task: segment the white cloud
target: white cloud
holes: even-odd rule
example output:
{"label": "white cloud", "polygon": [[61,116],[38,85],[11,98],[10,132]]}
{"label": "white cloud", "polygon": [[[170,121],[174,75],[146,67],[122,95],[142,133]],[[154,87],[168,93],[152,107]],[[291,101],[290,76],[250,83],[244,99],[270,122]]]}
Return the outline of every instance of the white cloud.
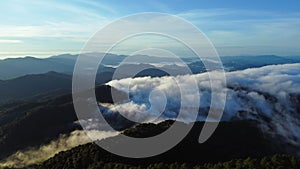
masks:
{"label": "white cloud", "polygon": [[0,43],[12,44],[16,44],[23,43],[23,41],[22,40],[18,40],[6,39],[0,39]]}
{"label": "white cloud", "polygon": [[[103,14],[103,15],[95,8],[100,8],[100,3],[96,6],[92,6],[91,2],[84,2],[90,4],[90,7],[86,7],[86,5],[82,5],[83,2],[79,3],[62,2],[50,1],[32,1],[30,0],[25,2],[20,1],[17,6],[22,6],[22,12],[15,11],[15,16],[9,16],[12,20],[16,20],[23,12],[23,20],[27,22],[20,23],[20,21],[16,22],[4,22],[0,23],[0,37],[5,37],[12,38],[10,37],[27,38],[66,38],[72,41],[72,40],[84,42],[94,33],[110,21],[112,20]],[[12,10],[15,10],[15,4],[11,1]]]}
{"label": "white cloud", "polygon": [[[258,68],[248,69],[240,71],[227,72],[227,84],[213,84],[214,88],[220,89],[226,86],[227,96],[226,104],[222,120],[231,120],[232,118],[247,119],[254,119],[261,123],[264,128],[273,128],[274,134],[278,134],[284,137],[292,144],[299,144],[300,136],[297,132],[300,128],[299,114],[297,112],[297,99],[300,95],[300,64],[287,64],[283,65],[274,65]],[[156,78],[146,77],[130,79],[113,80],[107,84],[120,90],[129,93],[131,102],[121,103],[114,105],[107,106],[107,110],[112,112],[117,111],[130,119],[136,121],[153,119],[153,117],[158,117],[161,112],[165,112],[161,119],[170,118],[175,118],[179,110],[180,105],[182,101],[181,97],[187,99],[189,103],[193,103],[193,100],[197,95],[190,86],[191,81],[197,79],[199,90],[200,104],[198,120],[204,120],[210,107],[211,92],[210,88],[211,84],[207,73],[181,76],[173,77],[166,77]],[[189,108],[183,110],[183,119],[178,119],[188,122],[196,120],[191,118]],[[161,91],[157,98],[166,97],[166,101],[162,101],[151,96],[152,91]],[[176,82],[177,81],[184,89],[193,91],[188,94],[183,96]],[[218,72],[212,72],[214,79],[218,79]],[[213,108],[218,108],[219,103],[215,103]],[[164,107],[164,110],[157,110],[156,107]],[[147,118],[147,112],[148,114],[150,118]],[[266,121],[267,117],[270,121]]]}

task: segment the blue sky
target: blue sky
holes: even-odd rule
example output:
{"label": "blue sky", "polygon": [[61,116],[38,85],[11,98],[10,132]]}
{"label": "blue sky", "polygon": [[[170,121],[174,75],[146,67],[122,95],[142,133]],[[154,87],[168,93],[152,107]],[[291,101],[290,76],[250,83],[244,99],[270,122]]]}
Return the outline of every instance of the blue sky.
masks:
{"label": "blue sky", "polygon": [[287,55],[300,55],[300,2],[296,0],[275,1],[251,0],[253,1],[231,0],[206,0],[190,1],[176,0],[170,1],[164,0],[140,1],[136,0],[126,1],[118,1],[114,0],[106,1],[87,1],[83,0],[65,1],[54,0],[48,1],[22,0],[4,0],[0,2],[1,15],[0,13],[0,58],[13,57],[19,57],[29,55],[37,57],[44,57],[64,53],[79,53],[84,44],[93,34],[106,25],[120,17],[140,12],[160,12],[173,14],[183,18],[194,24],[207,35],[207,36],[214,44],[220,55],[262,55],[266,54]]}

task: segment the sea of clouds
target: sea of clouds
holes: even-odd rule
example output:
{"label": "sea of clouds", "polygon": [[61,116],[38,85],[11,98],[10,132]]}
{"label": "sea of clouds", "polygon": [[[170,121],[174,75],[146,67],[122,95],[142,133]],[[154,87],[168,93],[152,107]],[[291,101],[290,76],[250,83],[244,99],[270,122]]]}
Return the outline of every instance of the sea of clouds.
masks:
{"label": "sea of clouds", "polygon": [[[118,112],[130,120],[140,122],[154,122],[166,119],[176,119],[182,99],[194,98],[188,95],[196,95],[200,97],[199,113],[196,119],[191,118],[188,109],[181,111],[182,115],[180,120],[185,122],[200,121],[206,120],[207,113],[211,106],[211,87],[225,90],[227,95],[226,102],[222,119],[224,121],[247,119],[252,119],[260,122],[262,129],[274,135],[280,135],[290,143],[295,145],[299,145],[300,133],[300,114],[299,110],[300,94],[300,64],[285,64],[283,65],[272,65],[259,68],[252,68],[240,71],[226,72],[226,83],[220,79],[220,81],[217,80],[222,77],[220,72],[210,72],[210,76],[214,78],[214,84],[210,84],[210,79],[208,73],[204,73],[192,75],[186,75],[173,77],[169,76],[161,77],[152,77],[129,78],[111,81],[107,84],[117,89],[125,92],[129,94],[130,100],[112,105],[101,105],[101,110],[105,113],[113,113]],[[190,87],[189,84],[193,83],[196,79],[199,92],[195,94],[195,89]],[[186,95],[182,96],[181,88],[192,91]],[[215,102],[216,109],[219,104]],[[193,102],[193,100],[188,101]]]}

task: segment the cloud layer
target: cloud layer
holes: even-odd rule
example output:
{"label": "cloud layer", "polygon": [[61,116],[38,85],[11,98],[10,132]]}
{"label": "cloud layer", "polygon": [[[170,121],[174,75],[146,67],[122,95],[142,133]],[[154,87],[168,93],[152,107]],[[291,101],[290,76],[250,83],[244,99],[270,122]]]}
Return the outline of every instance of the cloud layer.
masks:
{"label": "cloud layer", "polygon": [[[225,121],[243,119],[253,119],[260,122],[262,128],[268,133],[281,136],[293,144],[299,144],[300,135],[298,131],[300,130],[299,104],[300,100],[300,64],[287,64],[283,65],[274,65],[231,72],[226,72],[227,84],[219,83],[218,80],[220,72],[213,72],[214,84],[211,84],[207,73],[172,77],[150,78],[152,77],[132,78],[111,81],[107,84],[128,93],[130,97],[130,101],[113,105],[108,105],[102,106],[102,110],[111,113],[117,112],[134,121],[144,122],[151,121],[159,121],[163,119],[176,118],[182,99],[186,99],[193,104],[195,95],[200,96],[200,105],[197,120],[205,120],[206,116],[211,104],[211,85],[216,88],[225,89],[227,93],[226,105],[222,119]],[[194,121],[190,116],[189,109],[184,108],[182,118],[178,120],[189,122]],[[198,82],[199,94],[193,92],[196,90],[189,86],[195,80]],[[185,95],[181,94],[180,87],[192,91]],[[218,108],[218,103],[214,103],[214,108]]]}

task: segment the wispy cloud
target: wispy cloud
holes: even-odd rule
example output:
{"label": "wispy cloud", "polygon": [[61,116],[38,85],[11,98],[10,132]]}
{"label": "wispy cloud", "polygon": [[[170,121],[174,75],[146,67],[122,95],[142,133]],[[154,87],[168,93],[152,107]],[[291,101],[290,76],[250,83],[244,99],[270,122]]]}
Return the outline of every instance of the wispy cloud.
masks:
{"label": "wispy cloud", "polygon": [[35,5],[43,7],[44,6],[51,9],[58,10],[60,10],[56,12],[73,14],[77,15],[74,18],[78,16],[81,16],[77,19],[81,20],[84,19],[91,20],[89,19],[97,20],[95,19],[104,20],[106,19],[106,17],[100,14],[99,11],[95,11],[95,9],[89,8],[84,8],[86,7],[79,5],[81,4],[63,2],[59,1],[60,2],[54,1],[31,1],[32,4]]}
{"label": "wispy cloud", "polygon": [[[257,54],[262,54],[295,55],[300,53],[300,31],[299,12],[286,12],[253,9],[243,10],[239,8],[206,8],[200,9],[200,5],[195,3],[194,6],[185,4],[179,7],[180,3],[176,2],[171,4],[161,1],[155,1],[140,3],[133,1],[129,2],[97,1],[94,0],[90,1],[79,0],[62,2],[57,0],[49,1],[39,1],[29,0],[25,2],[14,0],[9,2],[0,2],[0,8],[3,7],[3,15],[0,16],[1,21],[0,26],[0,39],[15,39],[23,41],[22,51],[31,50],[37,46],[33,41],[39,41],[38,45],[41,49],[35,51],[39,52],[46,47],[57,50],[55,45],[64,41],[64,47],[72,48],[75,51],[79,51],[82,47],[78,43],[84,44],[92,35],[106,25],[119,17],[137,12],[149,11],[164,12],[171,13],[184,18],[194,24],[204,32],[218,48],[218,52],[222,55]],[[8,48],[13,52],[17,50],[21,50],[21,46],[15,47],[2,46],[8,44],[13,44],[14,41],[3,41],[0,47],[8,52]],[[160,28],[178,31],[188,34],[192,34],[179,25],[175,28],[166,26]],[[152,25],[146,18],[142,18],[136,23],[148,23],[148,25],[155,27],[160,27],[161,25]],[[135,27],[127,28],[121,25],[122,31],[127,31],[123,29],[136,29]],[[119,32],[121,29],[111,30]],[[163,24],[167,20],[161,20]],[[54,40],[62,41],[55,43]],[[138,43],[135,45],[140,45],[143,43]],[[234,46],[239,46],[239,48],[234,48]],[[43,42],[44,46],[40,47]],[[174,45],[169,43],[168,45]]]}
{"label": "wispy cloud", "polygon": [[45,57],[48,51],[48,56],[54,54],[74,52],[75,51],[78,53],[86,41],[97,31],[106,24],[111,21],[111,17],[102,11],[113,11],[103,5],[87,4],[82,2],[70,1],[66,2],[52,1],[36,1],[30,0],[25,2],[21,1],[5,2],[0,2],[0,8],[3,7],[9,8],[11,10],[3,9],[3,13],[7,16],[5,18],[2,14],[0,17],[1,21],[0,26],[0,39],[4,39],[0,43],[1,52],[0,57],[4,58],[11,57],[22,56],[20,53],[24,52],[23,56],[26,54]]}
{"label": "wispy cloud", "polygon": [[92,1],[94,0],[89,1],[81,0],[77,0],[78,2],[89,5],[91,7],[93,7],[99,10],[110,13],[111,14],[116,14],[114,15],[118,14],[118,11],[117,11],[111,7],[107,5],[102,2],[98,1]]}
{"label": "wispy cloud", "polygon": [[0,37],[9,38],[64,38],[69,40],[82,41],[86,41],[89,37],[90,36],[102,27],[105,22],[106,21],[92,24],[94,23],[85,23],[85,24],[66,22],[55,22],[45,21],[43,25],[27,26],[19,26],[9,25],[0,27]]}
{"label": "wispy cloud", "polygon": [[1,43],[10,44],[16,44],[23,43],[23,41],[19,40],[5,39],[0,39],[0,45]]}
{"label": "wispy cloud", "polygon": [[[300,24],[299,20],[300,16],[297,12],[286,13],[268,11],[250,10],[226,9],[220,8],[222,9],[208,9],[187,11],[177,14],[180,16],[190,21],[198,26],[211,40],[218,48],[219,53],[222,55],[257,54],[267,54],[290,55],[296,55],[300,53],[297,46],[300,46],[300,29],[299,31]],[[233,48],[233,46],[238,46],[238,48]],[[226,48],[231,45],[230,49]]]}
{"label": "wispy cloud", "polygon": [[[97,9],[104,9],[104,8],[108,11],[114,12],[113,10],[103,5],[98,4],[95,2],[91,1],[83,3],[84,2],[73,3],[69,2],[49,1],[36,1],[30,0],[25,3],[21,2],[17,3],[21,6],[25,6],[21,13],[16,12],[15,16],[24,13],[23,19],[28,20],[27,24],[26,22],[21,24],[16,22],[5,23],[5,22],[0,23],[0,37],[5,37],[36,38],[43,37],[56,38],[58,37],[63,38],[67,38],[70,40],[76,40],[85,38],[85,40],[92,34],[110,21],[112,19],[100,13],[102,11]],[[90,7],[82,4],[88,4],[94,8]],[[36,20],[39,22],[34,22]]]}

